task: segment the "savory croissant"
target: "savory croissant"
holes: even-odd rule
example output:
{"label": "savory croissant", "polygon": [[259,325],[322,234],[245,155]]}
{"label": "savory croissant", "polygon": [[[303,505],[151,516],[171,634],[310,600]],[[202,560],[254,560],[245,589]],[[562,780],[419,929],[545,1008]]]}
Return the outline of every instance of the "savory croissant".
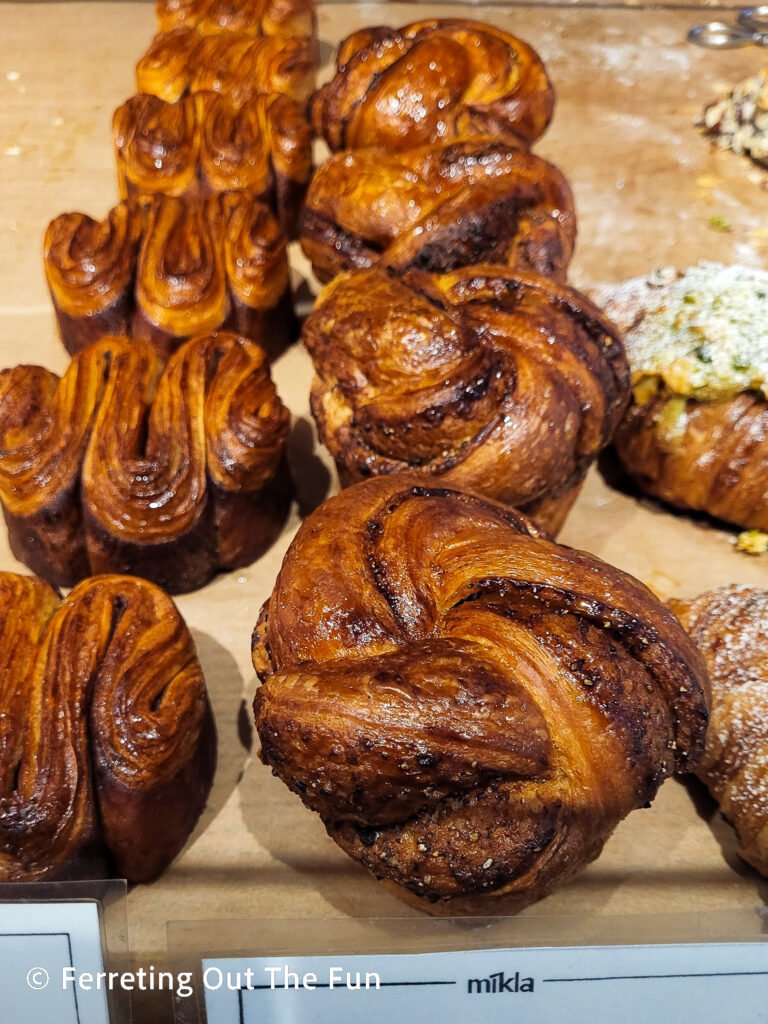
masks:
{"label": "savory croissant", "polygon": [[6,572],[0,573],[0,840],[0,880],[33,881],[60,871],[87,846],[98,841],[108,849],[120,874],[132,882],[147,881],[160,874],[176,856],[193,829],[207,799],[214,772],[216,737],[202,672],[189,631],[171,599],[152,583],[125,576],[100,576],[85,580],[63,601],[43,580]]}
{"label": "savory croissant", "polygon": [[574,247],[576,225],[571,192],[564,177],[551,164],[528,152],[491,138],[421,147],[401,153],[374,147],[335,154],[315,172],[308,191],[300,228],[301,244],[319,279],[325,282],[341,271],[380,263],[397,271],[413,268],[439,273],[480,262],[494,262],[563,279]]}
{"label": "savory croissant", "polygon": [[204,92],[170,104],[152,95],[134,95],[116,111],[112,122],[121,198],[140,198],[160,194],[176,197],[198,198],[229,190],[244,190],[270,204],[288,234],[295,233],[300,206],[311,172],[311,132],[298,102],[278,94],[256,96],[242,104],[236,104],[226,95]]}
{"label": "savory croissant", "polygon": [[291,502],[284,455],[290,417],[276,393],[262,349],[234,334],[221,333],[188,341],[165,364],[150,344],[116,337],[103,339],[76,355],[62,379],[39,366],[20,366],[0,372],[0,497],[14,555],[50,583],[69,587],[90,573],[119,571],[144,576],[176,594],[203,586],[217,571],[249,564],[276,538]]}
{"label": "savory croissant", "polygon": [[311,104],[311,117],[316,130],[334,151],[377,145],[394,152],[430,143],[479,137],[494,137],[525,147],[543,134],[551,118],[555,96],[540,57],[529,45],[499,28],[467,19],[435,19],[416,22],[399,29],[379,27],[361,29],[345,39],[339,47],[335,76],[316,93]]}
{"label": "savory croissant", "polygon": [[509,895],[519,906],[536,899],[594,858],[617,823],[634,808],[645,806],[666,776],[695,767],[704,745],[709,685],[700,654],[675,619],[641,583],[590,555],[556,545],[520,513],[474,494],[429,485],[412,473],[363,482],[326,501],[303,523],[284,560],[278,579],[254,633],[253,661],[263,683],[254,700],[263,761],[322,818],[332,839],[374,873],[431,900],[480,894]]}
{"label": "savory croissant", "polygon": [[401,277],[378,267],[340,275],[324,289],[304,325],[303,336],[316,370],[310,401],[321,437],[336,461],[343,485],[376,474],[417,468],[424,478],[474,490],[524,510],[553,534],[561,526],[593,460],[610,439],[627,403],[629,383],[621,337],[593,304],[577,292],[542,277],[486,263],[438,276],[412,271]]}
{"label": "savory croissant", "polygon": [[315,0],[157,0],[156,7],[159,28],[164,31],[180,26],[194,27],[201,34],[215,34],[229,30],[255,35],[294,37],[308,37],[313,35],[315,30]]}
{"label": "savory croissant", "polygon": [[712,687],[712,715],[707,735],[705,752],[696,772],[718,802],[721,811],[734,825],[739,839],[741,856],[768,877],[768,590],[734,585],[705,593],[691,601],[673,601],[670,605],[702,652],[709,671]]}
{"label": "savory croissant", "polygon": [[183,26],[155,36],[136,68],[137,92],[154,95],[173,104],[186,94],[210,91],[224,94],[238,104],[261,94],[280,93],[303,103],[307,101],[314,87],[315,60],[313,43],[305,39],[274,37],[255,38],[240,32],[223,32],[217,35],[203,36],[194,29]]}
{"label": "savory croissant", "polygon": [[260,344],[272,360],[296,337],[297,329],[290,289],[286,242],[276,218],[264,204],[245,193],[229,193],[198,202],[159,196],[141,207],[128,201],[118,204],[101,223],[81,213],[64,213],[51,222],[45,235],[44,258],[46,275],[63,343],[72,355],[108,334],[125,334],[151,343],[166,356],[195,334],[230,328]]}
{"label": "savory croissant", "polygon": [[634,401],[616,433],[615,448],[625,468],[643,490],[678,507],[705,513],[742,527],[768,530],[768,272],[747,267],[702,263],[681,273],[669,269],[613,287],[604,287],[597,293],[608,314],[626,331],[625,342],[632,375]]}

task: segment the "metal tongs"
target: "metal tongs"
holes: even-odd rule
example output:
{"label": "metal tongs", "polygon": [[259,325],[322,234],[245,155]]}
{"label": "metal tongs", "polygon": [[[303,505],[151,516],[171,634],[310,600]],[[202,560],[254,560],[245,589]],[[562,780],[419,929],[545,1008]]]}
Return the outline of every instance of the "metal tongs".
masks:
{"label": "metal tongs", "polygon": [[704,47],[725,49],[742,47],[750,45],[768,46],[768,4],[744,9],[738,14],[736,23],[728,23],[716,21],[694,26],[688,31],[688,41]]}

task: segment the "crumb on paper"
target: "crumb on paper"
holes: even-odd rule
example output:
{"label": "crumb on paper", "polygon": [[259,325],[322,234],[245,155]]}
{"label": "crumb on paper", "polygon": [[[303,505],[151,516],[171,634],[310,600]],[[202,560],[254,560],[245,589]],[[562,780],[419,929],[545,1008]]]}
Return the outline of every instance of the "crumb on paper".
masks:
{"label": "crumb on paper", "polygon": [[21,77],[20,72],[13,70],[6,72],[6,80],[10,82],[15,82]]}
{"label": "crumb on paper", "polygon": [[20,146],[16,145],[11,145],[4,148],[4,155],[9,156],[16,156],[20,155],[22,151]]}
{"label": "crumb on paper", "polygon": [[730,222],[723,215],[712,215],[708,221],[708,225],[711,230],[723,233],[729,232],[732,230]]}
{"label": "crumb on paper", "polygon": [[736,549],[751,555],[760,555],[768,552],[768,534],[758,529],[752,529],[741,532],[736,540]]}

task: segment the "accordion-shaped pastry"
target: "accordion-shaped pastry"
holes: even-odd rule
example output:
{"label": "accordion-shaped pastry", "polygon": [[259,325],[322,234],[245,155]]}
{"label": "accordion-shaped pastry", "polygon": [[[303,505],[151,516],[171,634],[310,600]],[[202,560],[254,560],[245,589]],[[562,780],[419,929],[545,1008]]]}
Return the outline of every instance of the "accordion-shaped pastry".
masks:
{"label": "accordion-shaped pastry", "polygon": [[701,595],[691,601],[674,601],[670,604],[702,652],[709,671],[712,687],[712,713],[704,754],[696,773],[707,786],[723,814],[735,825],[741,856],[763,874],[768,876],[768,590],[744,586],[728,586]]}
{"label": "accordion-shaped pastry", "polygon": [[479,496],[429,484],[410,474],[360,483],[324,503],[300,526],[254,633],[254,664],[263,682],[255,698],[255,715],[265,763],[322,818],[332,839],[374,873],[431,900],[482,894],[507,895],[519,905],[538,898],[596,856],[613,828],[628,812],[647,803],[667,775],[694,767],[702,751],[707,720],[707,679],[700,655],[672,614],[639,582],[590,555],[562,547],[543,537],[525,516]]}
{"label": "accordion-shaped pastry", "polygon": [[315,62],[313,46],[309,41],[295,38],[264,37],[255,39],[242,33],[228,32],[204,37],[192,28],[181,27],[169,32],[158,33],[136,67],[137,92],[155,95],[173,104],[184,95],[210,91],[223,94],[239,104],[260,94],[280,93],[305,104],[314,87]]}
{"label": "accordion-shaped pastry", "polygon": [[99,843],[108,849],[120,874],[133,882],[150,880],[162,872],[179,852],[203,809],[210,789],[215,763],[215,733],[203,676],[190,633],[171,599],[153,584],[131,577],[107,575],[84,580],[64,601],[41,579],[0,572],[0,785],[0,880],[31,881],[62,872],[78,854]]}
{"label": "accordion-shaped pastry", "polygon": [[560,527],[593,460],[611,438],[628,400],[629,382],[623,346],[614,328],[585,296],[542,277],[485,263],[440,276],[411,271],[401,277],[378,267],[342,274],[325,287],[304,326],[303,337],[316,369],[310,400],[321,438],[334,456],[343,485],[374,475],[416,468],[426,479],[474,490],[524,510],[553,533]]}
{"label": "accordion-shaped pastry", "polygon": [[256,96],[240,106],[224,95],[206,92],[170,104],[152,95],[134,95],[114,113],[113,130],[121,198],[137,198],[160,194],[176,197],[198,198],[230,190],[243,190],[269,203],[289,235],[295,232],[299,210],[311,171],[311,133],[299,103],[278,94]]}
{"label": "accordion-shaped pastry", "polygon": [[258,343],[274,359],[294,338],[297,330],[290,292],[286,240],[275,217],[265,205],[244,193],[232,193],[199,201],[157,196],[143,207],[124,201],[99,222],[81,213],[62,214],[49,224],[45,239],[45,269],[63,343],[72,355],[106,335],[123,334],[152,343],[165,356],[194,335],[222,329],[232,329]]}
{"label": "accordion-shaped pastry", "polygon": [[62,378],[38,366],[20,366],[0,372],[0,495],[14,555],[50,583],[69,587],[91,573],[121,571],[146,577],[174,593],[202,587],[217,571],[250,564],[278,536],[291,499],[284,454],[290,418],[275,391],[262,349],[244,338],[222,333],[189,341],[164,364],[151,345],[115,337],[97,342],[75,357]]}
{"label": "accordion-shaped pastry", "polygon": [[598,290],[598,298],[624,332],[635,398],[615,436],[615,448],[627,472],[643,490],[677,507],[704,513],[743,527],[768,530],[768,272],[759,269],[704,262],[681,273],[671,269]]}
{"label": "accordion-shaped pastry", "polygon": [[361,29],[340,43],[335,76],[315,93],[310,110],[315,129],[334,151],[376,145],[393,152],[435,142],[478,137],[496,137],[526,147],[544,133],[552,114],[555,96],[541,59],[529,45],[497,27],[466,19],[438,19],[415,22],[400,29],[381,27]]}
{"label": "accordion-shaped pastry", "polygon": [[572,197],[565,178],[552,165],[530,153],[495,140],[485,139],[423,147],[397,154],[375,147],[335,154],[315,172],[308,191],[300,229],[301,244],[320,280],[327,281],[340,271],[380,264],[399,271],[415,268],[439,273],[482,262],[501,263],[563,279],[573,250],[576,228]]}
{"label": "accordion-shaped pastry", "polygon": [[180,26],[194,27],[200,34],[211,35],[226,31],[236,31],[255,36],[259,35],[293,37],[311,37],[315,30],[315,0],[157,0],[156,7],[158,23],[161,30],[170,30]]}

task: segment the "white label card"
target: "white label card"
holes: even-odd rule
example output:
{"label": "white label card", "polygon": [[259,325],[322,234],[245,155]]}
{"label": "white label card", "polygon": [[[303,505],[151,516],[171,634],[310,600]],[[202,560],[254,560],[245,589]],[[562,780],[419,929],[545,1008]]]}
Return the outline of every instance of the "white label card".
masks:
{"label": "white label card", "polygon": [[0,1020],[21,1024],[34,1022],[62,1024],[110,1024],[106,988],[98,983],[99,975],[104,973],[98,903],[87,901],[66,903],[18,902],[0,904]]}
{"label": "white label card", "polygon": [[460,1024],[473,1019],[489,1024],[676,1024],[683,1020],[695,1020],[699,1024],[717,1024],[736,1019],[742,1024],[768,1022],[768,942],[742,943],[543,948],[491,950],[410,955],[204,959],[203,976],[208,1024],[337,1024],[341,1020],[386,1024],[398,1021],[425,1024]]}

